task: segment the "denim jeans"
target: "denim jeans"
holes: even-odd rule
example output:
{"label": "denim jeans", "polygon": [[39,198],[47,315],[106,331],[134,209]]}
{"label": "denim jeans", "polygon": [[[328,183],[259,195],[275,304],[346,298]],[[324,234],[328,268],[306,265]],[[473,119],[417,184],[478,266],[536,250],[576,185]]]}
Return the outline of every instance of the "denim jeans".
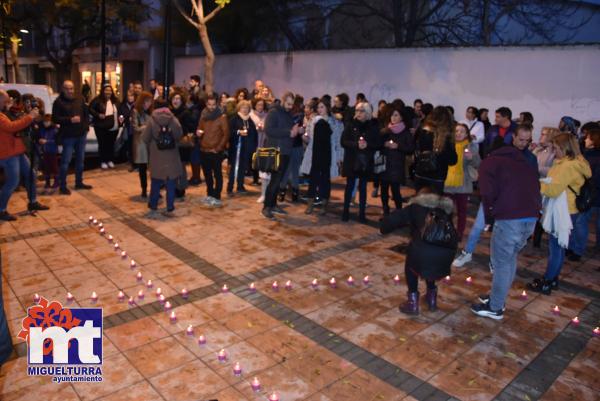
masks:
{"label": "denim jeans", "polygon": [[364,218],[365,214],[367,197],[367,181],[368,183],[367,176],[356,178],[352,177],[347,177],[344,195],[344,211],[348,210],[350,206],[351,199],[355,189],[356,184],[358,181],[359,203],[359,216]]}
{"label": "denim jeans", "polygon": [[[9,358],[13,350],[11,337],[4,308],[3,298],[2,291],[0,291],[0,367]],[[0,270],[0,289],[2,284],[2,273]]]}
{"label": "denim jeans", "polygon": [[490,298],[490,308],[495,311],[500,310],[504,307],[506,298],[513,282],[516,271],[518,254],[526,244],[528,238],[533,232],[535,225],[536,219],[529,220],[498,220],[495,222],[491,240],[491,262],[494,268]]}
{"label": "denim jeans", "polygon": [[570,235],[568,249],[580,256],[584,254],[586,247],[589,231],[589,217],[591,209],[584,213],[580,213],[572,214],[571,216],[573,227]]}
{"label": "denim jeans", "polygon": [[151,210],[156,210],[158,204],[161,186],[164,184],[166,189],[166,194],[167,210],[170,211],[174,210],[174,201],[175,195],[176,179],[170,179],[164,180],[155,178],[151,178],[151,188],[149,202],[149,206]]}
{"label": "denim jeans", "polygon": [[60,169],[60,186],[63,190],[67,188],[67,173],[69,164],[70,164],[73,153],[75,153],[75,165],[76,185],[79,185],[83,183],[83,175],[86,139],[86,135],[82,135],[81,137],[71,138],[63,138],[63,145]]}
{"label": "denim jeans", "polygon": [[[549,252],[546,271],[543,277],[547,280],[552,280],[558,277],[561,271],[562,267],[564,263],[565,253],[565,249],[559,245],[557,237],[549,234]],[[573,229],[569,242],[570,247],[572,239],[574,237],[574,233],[576,229],[576,221],[579,217],[579,213],[571,215],[571,219],[573,224]]]}
{"label": "denim jeans", "polygon": [[27,191],[29,202],[32,203],[36,202],[35,176],[35,172],[33,172],[33,181],[31,180],[32,174],[29,159],[25,154],[22,154],[0,160],[0,165],[4,170],[5,181],[0,191],[0,211],[6,211],[9,200],[19,183],[21,177]]}
{"label": "denim jeans", "polygon": [[474,224],[470,231],[465,248],[466,253],[473,253],[485,226],[485,220],[482,203],[480,203]]}
{"label": "denim jeans", "polygon": [[581,220],[581,238],[584,239],[584,244],[587,243],[587,239],[589,234],[589,223],[592,218],[596,219],[594,220],[596,231],[596,239],[595,244],[597,248],[600,248],[600,207],[592,207],[590,210],[584,213],[581,213],[582,217]]}

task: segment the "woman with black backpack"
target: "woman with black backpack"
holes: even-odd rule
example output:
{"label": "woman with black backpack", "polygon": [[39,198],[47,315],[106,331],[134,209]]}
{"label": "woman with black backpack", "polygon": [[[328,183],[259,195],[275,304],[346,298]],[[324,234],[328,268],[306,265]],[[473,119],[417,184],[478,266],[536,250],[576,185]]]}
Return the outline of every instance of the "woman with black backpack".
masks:
{"label": "woman with black backpack", "polygon": [[427,282],[426,300],[430,311],[437,311],[437,290],[436,281],[449,275],[452,262],[458,246],[458,237],[452,222],[453,202],[450,198],[439,195],[429,187],[424,187],[409,201],[408,206],[385,217],[381,220],[380,230],[382,234],[387,234],[401,227],[409,226],[411,238],[408,248],[405,264],[405,273],[408,290],[407,301],[399,307],[401,312],[412,315],[419,315],[419,301],[418,282],[419,276]]}
{"label": "woman with black backpack", "polygon": [[[541,179],[541,192],[547,199],[558,199],[552,203],[545,201],[543,224],[545,230],[552,231],[549,236],[549,253],[546,271],[543,277],[534,280],[527,285],[532,291],[539,292],[546,295],[550,295],[552,290],[558,288],[558,280],[566,255],[573,261],[578,261],[583,253],[587,239],[582,242],[582,223],[587,223],[584,218],[584,210],[579,210],[580,205],[577,198],[582,194],[584,185],[592,175],[589,163],[581,154],[578,142],[575,136],[570,133],[562,133],[553,137],[552,142],[554,146],[555,158],[546,178]],[[560,234],[565,232],[565,225],[560,217],[566,215],[567,207],[572,226],[572,232],[568,226],[569,220],[567,215],[566,233],[570,232],[570,236]],[[566,197],[565,213],[561,213],[560,197]],[[557,216],[550,219],[551,213]]]}

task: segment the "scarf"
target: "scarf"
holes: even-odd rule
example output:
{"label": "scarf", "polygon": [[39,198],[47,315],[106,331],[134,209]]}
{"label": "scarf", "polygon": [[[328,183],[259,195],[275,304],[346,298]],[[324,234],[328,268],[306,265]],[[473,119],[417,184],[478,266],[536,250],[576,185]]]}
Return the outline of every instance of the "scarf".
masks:
{"label": "scarf", "polygon": [[455,143],[455,148],[458,158],[457,162],[454,166],[449,166],[448,171],[447,177],[445,181],[445,186],[454,187],[460,187],[464,185],[465,172],[465,168],[463,164],[465,147],[466,149],[469,145],[469,141],[465,139],[465,140]]}
{"label": "scarf", "polygon": [[243,115],[243,114],[239,112],[237,113],[240,118],[244,121],[248,121],[248,120],[250,117],[250,113],[246,114],[248,115]]}
{"label": "scarf", "polygon": [[201,114],[201,120],[210,121],[216,120],[218,118],[223,114],[221,109],[218,106],[213,112],[209,112],[208,108],[203,109],[202,113]]}
{"label": "scarf", "polygon": [[392,124],[391,121],[388,125],[388,128],[392,133],[397,134],[401,133],[405,128],[405,124],[402,122],[396,123],[398,124]]}

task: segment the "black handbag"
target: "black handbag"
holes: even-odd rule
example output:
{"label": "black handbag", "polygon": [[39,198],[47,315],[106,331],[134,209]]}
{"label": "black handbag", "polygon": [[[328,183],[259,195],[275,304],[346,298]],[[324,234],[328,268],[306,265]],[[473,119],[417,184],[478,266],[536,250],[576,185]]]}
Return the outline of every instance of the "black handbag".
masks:
{"label": "black handbag", "polygon": [[252,168],[256,171],[260,171],[269,173],[273,173],[279,171],[280,161],[280,152],[278,148],[257,148],[256,152],[253,154],[252,161]]}
{"label": "black handbag", "polygon": [[437,155],[432,151],[424,151],[416,154],[415,167],[415,171],[416,175],[423,176],[427,176],[434,172],[438,169]]}

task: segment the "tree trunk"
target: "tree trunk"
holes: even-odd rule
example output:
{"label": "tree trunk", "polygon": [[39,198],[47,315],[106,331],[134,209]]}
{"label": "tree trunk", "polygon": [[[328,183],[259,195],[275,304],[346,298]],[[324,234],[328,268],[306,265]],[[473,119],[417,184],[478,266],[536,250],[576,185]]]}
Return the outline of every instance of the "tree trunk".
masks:
{"label": "tree trunk", "polygon": [[392,0],[393,18],[394,24],[393,28],[394,34],[394,41],[395,47],[403,47],[404,39],[403,31],[405,27],[404,26],[404,19],[403,0]]}
{"label": "tree trunk", "polygon": [[200,24],[199,29],[198,27],[201,42],[205,51],[205,71],[204,73],[205,91],[208,94],[212,94],[214,91],[214,77],[213,70],[214,66],[215,58],[214,52],[208,34],[207,28],[205,24]]}
{"label": "tree trunk", "polygon": [[10,52],[11,50],[11,59],[14,72],[15,83],[24,83],[20,72],[18,54],[20,40],[17,35],[12,35],[10,39],[11,47]]}
{"label": "tree trunk", "polygon": [[489,22],[490,16],[490,0],[484,0],[482,9],[481,30],[481,41],[483,46],[491,46],[491,33],[490,20]]}

